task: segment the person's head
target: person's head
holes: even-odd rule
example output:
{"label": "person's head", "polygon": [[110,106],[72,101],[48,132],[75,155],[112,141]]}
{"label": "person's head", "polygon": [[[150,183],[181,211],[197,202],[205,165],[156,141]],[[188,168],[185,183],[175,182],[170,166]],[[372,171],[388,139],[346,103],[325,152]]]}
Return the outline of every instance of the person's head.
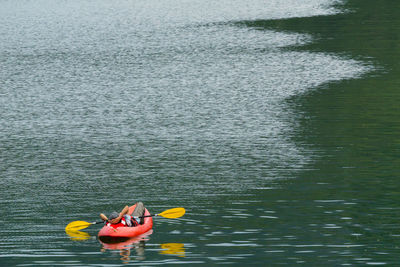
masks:
{"label": "person's head", "polygon": [[115,211],[114,211],[109,215],[108,220],[112,220],[119,217],[119,213]]}

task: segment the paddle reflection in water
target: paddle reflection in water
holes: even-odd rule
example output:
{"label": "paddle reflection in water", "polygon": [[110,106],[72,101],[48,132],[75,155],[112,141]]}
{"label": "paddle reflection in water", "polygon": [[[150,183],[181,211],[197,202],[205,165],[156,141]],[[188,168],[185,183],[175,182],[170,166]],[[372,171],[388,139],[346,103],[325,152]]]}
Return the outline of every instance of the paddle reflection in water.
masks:
{"label": "paddle reflection in water", "polygon": [[167,243],[163,244],[160,244],[160,245],[163,250],[159,252],[160,254],[175,255],[181,257],[185,257],[185,251],[184,244],[180,243]]}
{"label": "paddle reflection in water", "polygon": [[74,230],[65,230],[66,234],[70,237],[71,240],[76,241],[82,241],[87,240],[91,238],[91,235],[88,233],[80,231]]}

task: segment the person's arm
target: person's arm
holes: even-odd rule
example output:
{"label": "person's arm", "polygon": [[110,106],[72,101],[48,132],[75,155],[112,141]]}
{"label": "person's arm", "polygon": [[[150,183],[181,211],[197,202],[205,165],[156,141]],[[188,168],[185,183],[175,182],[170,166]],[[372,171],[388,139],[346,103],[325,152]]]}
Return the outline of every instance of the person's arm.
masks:
{"label": "person's arm", "polygon": [[103,221],[108,221],[108,220],[107,216],[102,213],[101,212],[100,217]]}
{"label": "person's arm", "polygon": [[122,219],[123,215],[128,214],[129,210],[129,206],[125,206],[123,210],[121,211],[120,216]]}

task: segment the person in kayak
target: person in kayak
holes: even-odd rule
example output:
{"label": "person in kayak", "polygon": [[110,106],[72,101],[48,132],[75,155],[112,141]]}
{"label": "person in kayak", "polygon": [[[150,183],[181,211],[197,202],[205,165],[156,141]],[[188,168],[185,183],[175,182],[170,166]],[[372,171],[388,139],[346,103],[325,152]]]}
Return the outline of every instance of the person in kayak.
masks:
{"label": "person in kayak", "polygon": [[100,214],[100,218],[104,221],[106,225],[115,228],[123,226],[128,227],[134,227],[140,225],[144,223],[144,218],[145,208],[142,202],[137,202],[134,210],[131,215],[127,213],[129,213],[129,206],[125,206],[121,212],[119,213],[115,211],[110,214],[108,218],[107,217],[107,216],[102,213]]}

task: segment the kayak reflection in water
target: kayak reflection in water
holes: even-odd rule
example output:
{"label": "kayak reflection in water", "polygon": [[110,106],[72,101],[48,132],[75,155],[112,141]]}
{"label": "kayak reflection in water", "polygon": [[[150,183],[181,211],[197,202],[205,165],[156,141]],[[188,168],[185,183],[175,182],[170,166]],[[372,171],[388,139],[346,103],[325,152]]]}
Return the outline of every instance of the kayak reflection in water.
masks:
{"label": "kayak reflection in water", "polygon": [[[136,254],[136,260],[144,260],[145,258],[144,254],[145,246],[145,242],[142,240],[137,243],[132,244],[132,246],[135,250]],[[130,262],[131,260],[131,249],[121,249],[120,251],[121,261],[126,264]]]}
{"label": "kayak reflection in water", "polygon": [[141,202],[137,202],[134,210],[131,215],[130,213],[129,215],[129,206],[125,206],[121,212],[119,213],[115,211],[110,214],[108,218],[107,217],[107,216],[102,213],[100,214],[100,218],[104,221],[106,225],[114,228],[123,227],[121,226],[128,227],[134,227],[140,225],[144,223],[144,218],[145,208],[143,203]]}
{"label": "kayak reflection in water", "polygon": [[[122,263],[127,264],[134,260],[144,260],[145,258],[145,240],[141,239],[138,242],[138,238],[134,239],[130,242],[128,241],[129,245],[124,242],[117,244],[119,243],[113,244],[104,244],[103,242],[103,246],[100,251],[104,253],[107,249],[114,250],[119,250],[119,255],[121,256],[120,261],[121,259]],[[132,252],[133,248],[135,253],[134,252],[132,256]]]}

